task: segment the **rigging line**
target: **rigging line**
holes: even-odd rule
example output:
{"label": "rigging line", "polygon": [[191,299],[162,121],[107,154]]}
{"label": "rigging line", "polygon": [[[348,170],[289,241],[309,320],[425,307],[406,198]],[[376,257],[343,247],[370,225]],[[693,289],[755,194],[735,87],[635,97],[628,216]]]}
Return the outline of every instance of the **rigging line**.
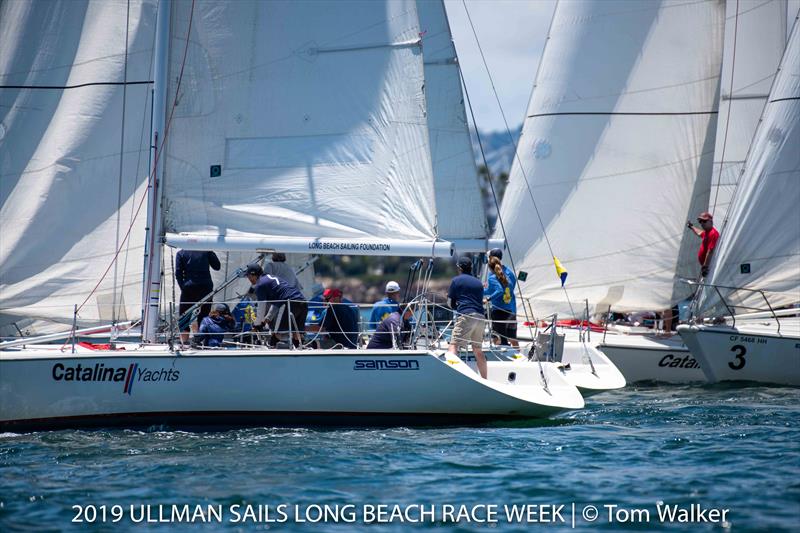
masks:
{"label": "rigging line", "polygon": [[[122,191],[124,152],[125,128],[127,93],[127,85],[123,84],[123,91],[120,142],[120,150],[118,180],[118,188],[115,237],[116,238],[115,249],[119,248],[120,229],[121,223]],[[128,63],[129,37],[130,13],[130,0],[127,1],[125,44],[124,59],[123,80],[127,83]],[[117,299],[119,263],[115,260],[114,265],[112,300],[112,323],[115,323],[117,318]]]}
{"label": "rigging line", "polygon": [[[64,85],[60,86],[56,85],[0,85],[0,89],[19,89],[42,90],[63,90],[90,87],[93,86],[116,86],[139,85],[145,85],[152,84],[153,80],[142,80],[138,81],[108,82],[89,82],[81,84],[71,85]],[[127,52],[125,61],[127,62]]]}
{"label": "rigging line", "polygon": [[[507,235],[500,209],[499,201],[496,194],[494,185],[484,151],[482,140],[481,140],[470,99],[463,74],[461,70],[460,63],[458,63],[459,72],[466,99],[467,105],[469,108],[472,121],[475,127],[476,136],[484,165],[487,171],[487,181],[492,192],[492,197],[497,213],[497,218],[501,228],[504,238]],[[517,268],[514,261],[513,254],[509,245],[508,250],[509,261],[516,277]],[[518,294],[521,302],[524,297],[522,293],[520,282],[516,282],[516,286]],[[530,322],[531,318],[528,313],[528,310],[524,305],[522,306],[526,322]]]}
{"label": "rigging line", "polygon": [[599,111],[571,112],[570,111],[560,112],[542,113],[527,115],[527,118],[532,118],[567,115],[572,116],[579,116],[583,115],[594,116],[680,116],[703,115],[709,115],[718,114],[718,111],[698,111],[676,112],[603,112]]}
{"label": "rigging line", "polygon": [[[148,177],[148,182],[153,179],[160,157],[169,134],[172,121],[177,103],[177,97],[181,87],[188,50],[189,39],[188,38],[192,28],[192,24],[195,0],[192,1],[185,48],[181,65],[180,74],[177,80],[175,97],[173,100],[168,119],[165,126],[164,133],[154,159],[152,168]],[[108,274],[112,266],[117,260],[122,248],[129,238],[135,224],[135,220],[148,196],[148,188],[145,188],[145,192],[140,199],[132,220],[121,242],[120,246],[116,251],[111,261],[97,283],[84,300],[77,308],[76,313],[80,311],[99,287]],[[150,284],[151,280],[149,278],[146,283]]]}
{"label": "rigging line", "polygon": [[725,154],[727,143],[733,96],[733,88],[735,73],[739,13],[739,0],[736,0],[736,15],[734,19],[734,28],[733,43],[731,61],[731,76],[728,93],[731,97],[728,101],[728,109],[725,126],[723,139],[723,143],[717,180],[717,184],[714,195],[714,201],[711,208],[712,215],[714,214],[717,204],[719,191],[721,187],[723,166],[725,159]]}
{"label": "rigging line", "polygon": [[[509,126],[492,77],[466,3],[466,0],[462,0],[462,4],[466,13],[480,54],[486,71],[507,132],[514,148],[514,156],[517,161],[525,183],[544,238],[551,256],[555,259],[555,256],[552,245],[547,235],[547,231],[535,200],[526,174],[519,156],[517,142],[515,142]],[[572,315],[576,317],[566,286],[561,285],[563,290]],[[501,227],[504,237],[508,237],[507,236],[500,214],[499,204],[495,196],[498,213],[498,219],[501,223]],[[516,273],[511,255],[510,245],[509,248],[509,256]],[[462,75],[462,82],[464,85],[466,94],[466,85]],[[473,117],[473,122],[476,126],[476,135],[477,133],[477,125]],[[483,154],[482,146],[479,140],[479,145]],[[492,184],[492,192],[494,197],[494,188]],[[553,16],[555,19],[555,9]]]}
{"label": "rigging line", "polygon": [[769,103],[774,103],[779,102],[796,100],[800,100],[800,97],[785,97],[787,98],[782,98],[771,100],[770,99]]}

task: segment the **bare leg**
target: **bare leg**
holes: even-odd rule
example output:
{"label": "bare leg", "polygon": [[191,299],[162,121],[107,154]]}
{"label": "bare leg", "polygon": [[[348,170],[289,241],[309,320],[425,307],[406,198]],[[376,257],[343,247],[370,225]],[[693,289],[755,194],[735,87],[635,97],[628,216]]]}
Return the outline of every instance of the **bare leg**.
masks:
{"label": "bare leg", "polygon": [[183,345],[187,345],[189,341],[189,333],[187,332],[181,332],[180,334],[180,338],[181,342]]}
{"label": "bare leg", "polygon": [[473,344],[473,352],[475,356],[478,369],[480,374],[483,379],[487,379],[488,373],[487,363],[484,355],[480,346]]}

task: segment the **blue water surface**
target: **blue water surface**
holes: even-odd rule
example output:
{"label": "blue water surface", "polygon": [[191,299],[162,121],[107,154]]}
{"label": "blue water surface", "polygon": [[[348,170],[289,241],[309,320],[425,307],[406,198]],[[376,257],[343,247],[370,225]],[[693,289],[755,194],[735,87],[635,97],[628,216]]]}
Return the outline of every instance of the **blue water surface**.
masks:
{"label": "blue water surface", "polygon": [[[219,432],[193,433],[155,428],[148,432],[127,430],[63,431],[0,435],[0,531],[84,530],[167,530],[352,531],[516,531],[572,529],[572,504],[577,529],[797,531],[800,526],[800,389],[720,386],[634,387],[589,398],[586,408],[545,421],[470,427],[357,429],[257,428]],[[435,517],[421,522],[364,523],[363,505],[434,506]],[[661,524],[655,507],[660,504],[728,509],[726,520],[715,523]],[[168,519],[171,506],[221,506],[223,521],[177,523],[133,523],[148,508],[156,520],[160,508]],[[243,514],[247,505],[268,506],[274,521],[278,504],[285,504],[286,521],[233,523],[232,504]],[[495,523],[481,523],[462,517],[455,523],[442,518],[444,504],[473,509],[478,520],[486,517],[484,505],[497,505]],[[107,506],[105,523],[98,513],[93,524],[73,523],[75,505]],[[503,505],[542,505],[531,520],[507,520]],[[315,522],[318,508],[340,509],[339,522]],[[598,508],[598,518],[588,522],[582,514],[588,504]],[[116,504],[124,515],[115,523],[109,509]],[[560,514],[546,515],[548,505],[565,505]],[[624,512],[643,508],[650,512],[649,523],[643,516]],[[619,505],[612,520],[605,505]]]}

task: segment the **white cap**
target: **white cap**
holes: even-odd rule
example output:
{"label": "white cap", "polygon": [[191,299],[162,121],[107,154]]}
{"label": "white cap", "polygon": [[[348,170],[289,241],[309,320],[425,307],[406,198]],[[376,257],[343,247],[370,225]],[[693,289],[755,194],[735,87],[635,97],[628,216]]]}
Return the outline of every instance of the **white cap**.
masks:
{"label": "white cap", "polygon": [[397,282],[393,281],[389,281],[386,285],[385,292],[388,293],[400,292],[400,286]]}

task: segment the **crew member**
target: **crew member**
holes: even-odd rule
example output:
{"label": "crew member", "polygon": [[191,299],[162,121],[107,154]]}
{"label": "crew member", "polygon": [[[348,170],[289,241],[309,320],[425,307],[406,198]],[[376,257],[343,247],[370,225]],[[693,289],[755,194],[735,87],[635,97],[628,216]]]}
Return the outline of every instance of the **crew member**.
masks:
{"label": "crew member", "polygon": [[304,288],[298,279],[293,268],[286,263],[286,254],[277,252],[272,254],[270,262],[264,265],[264,274],[270,274],[283,280],[290,284],[294,285],[297,289],[303,292]]}
{"label": "crew member", "polygon": [[295,286],[280,278],[269,274],[264,274],[263,270],[259,264],[250,264],[246,271],[246,276],[251,283],[255,285],[255,294],[258,305],[254,329],[262,329],[268,324],[273,333],[269,343],[273,347],[277,345],[279,338],[276,333],[292,331],[292,342],[295,347],[300,346],[305,329],[305,320],[308,307],[303,294]]}
{"label": "crew member", "polygon": [[698,251],[698,260],[701,266],[701,274],[704,278],[708,274],[712,253],[715,248],[719,238],[719,233],[713,225],[713,216],[708,212],[703,212],[698,216],[697,220],[700,225],[701,230],[694,226],[691,221],[687,221],[687,227],[693,231],[701,240],[701,245]]}
{"label": "crew member", "polygon": [[490,251],[488,264],[489,270],[487,281],[487,286],[484,290],[484,296],[490,299],[491,307],[492,330],[499,336],[501,345],[519,346],[516,337],[517,330],[516,313],[516,299],[514,293],[517,281],[513,272],[502,263],[503,254],[501,249],[495,248]]}
{"label": "crew member", "polygon": [[[183,314],[196,303],[213,291],[213,283],[209,269],[217,271],[221,268],[220,262],[214,251],[201,251],[179,250],[176,255],[175,278],[181,291],[179,309],[179,316]],[[210,312],[211,298],[201,306],[197,320],[183,326],[180,337],[183,344],[187,344],[189,337],[189,330],[196,332],[200,323]]]}
{"label": "crew member", "polygon": [[397,348],[402,349],[407,343],[412,330],[411,318],[413,314],[413,308],[409,305],[402,305],[403,312],[401,317],[400,310],[393,312],[383,319],[376,329],[367,346],[367,349],[388,349]]}
{"label": "crew member", "polygon": [[368,327],[374,329],[387,317],[394,312],[399,312],[400,292],[400,285],[395,281],[390,281],[386,284],[385,291],[385,297],[377,302],[373,303],[373,309],[370,316]]}
{"label": "crew member", "polygon": [[216,303],[211,306],[210,314],[202,320],[199,330],[202,345],[210,347],[221,347],[225,334],[234,331],[235,327],[235,321],[228,306],[223,303]]}
{"label": "crew member", "polygon": [[448,352],[457,357],[458,348],[471,344],[480,375],[486,380],[488,374],[486,361],[481,348],[484,330],[483,293],[483,285],[477,278],[472,275],[472,261],[467,257],[461,257],[457,263],[459,274],[452,279],[448,292],[450,307],[456,310],[456,317]]}
{"label": "crew member", "polygon": [[341,290],[337,288],[328,288],[323,293],[323,299],[327,304],[323,320],[321,325],[321,329],[327,332],[334,346],[340,345],[345,348],[356,349],[359,331],[357,314],[350,305],[342,301],[343,294]]}

